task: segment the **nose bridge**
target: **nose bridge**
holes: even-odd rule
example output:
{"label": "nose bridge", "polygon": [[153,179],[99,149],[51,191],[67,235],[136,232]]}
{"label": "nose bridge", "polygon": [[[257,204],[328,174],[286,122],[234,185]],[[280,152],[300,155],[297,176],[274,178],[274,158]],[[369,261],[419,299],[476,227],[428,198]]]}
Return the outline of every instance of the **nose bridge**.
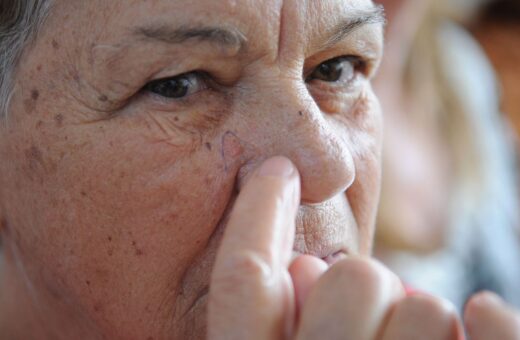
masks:
{"label": "nose bridge", "polygon": [[354,163],[347,137],[341,135],[346,129],[340,129],[339,125],[334,123],[333,118],[324,114],[309,93],[303,81],[293,78],[285,78],[280,81],[278,87],[259,101],[268,104],[258,106],[256,115],[264,118],[264,122],[261,126],[263,138],[263,159],[277,155],[286,156],[294,162],[300,172],[302,187],[302,201],[306,203],[320,203],[347,189],[353,182],[355,175]]}

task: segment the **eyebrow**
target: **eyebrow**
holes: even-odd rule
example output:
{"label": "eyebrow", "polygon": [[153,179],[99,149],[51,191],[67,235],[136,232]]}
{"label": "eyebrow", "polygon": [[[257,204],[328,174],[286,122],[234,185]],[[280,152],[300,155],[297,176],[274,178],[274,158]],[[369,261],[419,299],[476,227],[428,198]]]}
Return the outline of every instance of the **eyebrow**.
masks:
{"label": "eyebrow", "polygon": [[325,49],[330,47],[336,44],[351,34],[356,30],[366,25],[373,24],[386,24],[386,18],[384,8],[382,5],[377,5],[373,7],[373,8],[359,12],[357,15],[352,18],[349,18],[343,21],[334,28],[330,37],[325,43],[324,46]]}
{"label": "eyebrow", "polygon": [[245,49],[247,45],[247,39],[245,35],[236,28],[230,28],[207,26],[181,26],[176,28],[162,24],[153,25],[140,27],[135,30],[135,34],[142,38],[154,40],[170,44],[181,44],[191,40],[196,40],[200,42],[204,42],[213,43],[232,50],[239,51]]}

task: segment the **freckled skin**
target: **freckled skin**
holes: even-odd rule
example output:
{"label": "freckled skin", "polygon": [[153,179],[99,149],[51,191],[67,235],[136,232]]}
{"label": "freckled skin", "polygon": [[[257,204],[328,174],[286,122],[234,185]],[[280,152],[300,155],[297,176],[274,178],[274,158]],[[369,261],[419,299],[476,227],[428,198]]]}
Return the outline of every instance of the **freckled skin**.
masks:
{"label": "freckled skin", "polygon": [[[349,40],[325,52],[314,50],[316,35],[329,31],[326,18],[373,5],[369,0],[350,0],[351,8],[339,0],[307,3],[291,0],[247,1],[110,1],[74,2],[59,0],[33,46],[23,56],[17,76],[8,125],[0,129],[0,217],[9,216],[10,234],[2,227],[2,262],[0,277],[0,330],[20,338],[87,339],[201,339],[205,333],[206,301],[212,265],[236,195],[253,169],[274,154],[288,156],[299,169],[302,180],[302,204],[298,215],[295,251],[318,253],[323,244],[342,244],[352,253],[369,254],[379,191],[381,116],[368,80],[363,80],[358,94],[339,94],[332,98],[302,79],[302,68],[314,67],[337,55],[356,53],[357,40],[370,40],[377,63],[381,53],[381,26],[372,24],[356,31]],[[139,41],[135,46],[126,40],[134,24],[150,22],[150,18],[179,22],[188,18],[197,22],[237,25],[248,38],[248,49],[239,57],[213,58],[214,46],[197,47],[193,44],[168,50]],[[154,99],[139,91],[153,75],[173,76],[206,66],[232,82],[223,89],[193,94],[181,104]],[[364,104],[354,109],[353,100],[362,95]]]}

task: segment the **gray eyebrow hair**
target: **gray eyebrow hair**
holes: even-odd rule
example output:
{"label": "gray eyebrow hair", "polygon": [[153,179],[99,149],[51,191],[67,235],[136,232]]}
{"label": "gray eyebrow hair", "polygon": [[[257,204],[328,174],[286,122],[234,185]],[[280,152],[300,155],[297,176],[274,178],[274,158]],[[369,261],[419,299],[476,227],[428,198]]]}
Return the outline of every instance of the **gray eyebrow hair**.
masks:
{"label": "gray eyebrow hair", "polygon": [[156,25],[140,27],[135,30],[135,34],[142,37],[159,41],[171,44],[180,44],[190,40],[196,40],[204,42],[214,43],[222,46],[228,48],[236,49],[238,51],[244,49],[247,44],[247,39],[245,35],[237,29],[233,28],[216,27],[208,26],[181,26],[176,28],[163,24]]}
{"label": "gray eyebrow hair", "polygon": [[342,22],[335,27],[332,31],[332,36],[325,42],[324,46],[327,47],[333,46],[345,38],[352,33],[357,29],[363,26],[371,24],[386,24],[386,18],[384,8],[382,5],[377,5],[372,8],[361,12],[353,18],[350,18]]}

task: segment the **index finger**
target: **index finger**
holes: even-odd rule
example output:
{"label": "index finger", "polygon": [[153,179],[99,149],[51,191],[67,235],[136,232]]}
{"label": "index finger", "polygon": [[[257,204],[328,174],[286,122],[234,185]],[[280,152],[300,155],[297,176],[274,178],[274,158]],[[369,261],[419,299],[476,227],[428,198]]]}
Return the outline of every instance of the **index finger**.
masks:
{"label": "index finger", "polygon": [[288,159],[283,157],[275,157],[268,160],[252,176],[242,189],[233,209],[218,252],[211,279],[208,312],[208,334],[210,339],[275,339],[283,335],[287,321],[286,317],[294,308],[294,297],[291,280],[287,270],[293,245],[295,228],[295,217],[300,197],[299,175],[296,169]]}

